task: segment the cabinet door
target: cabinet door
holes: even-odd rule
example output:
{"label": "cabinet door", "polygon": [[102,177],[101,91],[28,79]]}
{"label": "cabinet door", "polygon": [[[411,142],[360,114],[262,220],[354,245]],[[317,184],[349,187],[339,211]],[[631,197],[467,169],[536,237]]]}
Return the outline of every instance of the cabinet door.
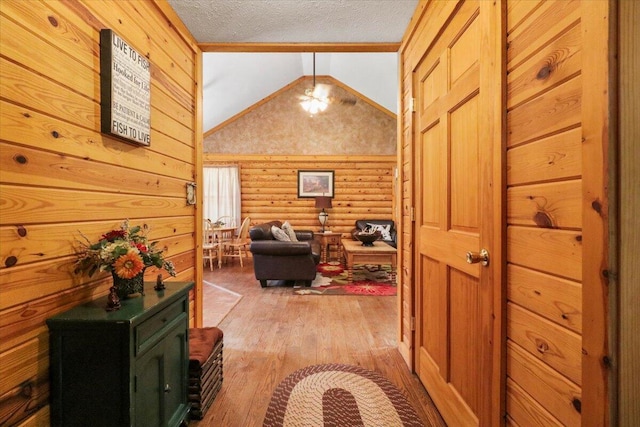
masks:
{"label": "cabinet door", "polygon": [[164,341],[165,345],[164,360],[164,389],[167,390],[164,394],[164,415],[165,425],[172,426],[177,426],[184,418],[188,410],[187,393],[188,371],[188,350],[187,337],[186,316],[185,321],[179,325],[172,329]]}
{"label": "cabinet door", "polygon": [[138,359],[136,366],[135,418],[137,426],[177,426],[185,417],[188,411],[187,395],[188,365],[186,315],[184,320],[174,326],[165,337]]}
{"label": "cabinet door", "polygon": [[165,351],[164,342],[160,341],[143,355],[136,362],[135,410],[135,426],[162,426],[166,424],[162,421],[163,416],[164,386],[164,367]]}

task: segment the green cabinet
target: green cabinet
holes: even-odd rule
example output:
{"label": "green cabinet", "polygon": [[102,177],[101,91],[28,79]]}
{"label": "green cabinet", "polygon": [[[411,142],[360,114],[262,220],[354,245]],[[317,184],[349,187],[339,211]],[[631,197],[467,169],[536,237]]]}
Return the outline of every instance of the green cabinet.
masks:
{"label": "green cabinet", "polygon": [[123,300],[121,310],[109,312],[105,310],[107,302],[105,297],[77,307],[48,319],[47,324],[50,330],[51,422],[52,426],[177,426],[188,419],[189,404],[187,398],[188,364],[188,293],[194,283],[180,282],[167,282],[165,291],[155,291],[152,283],[145,283],[146,294],[141,297]]}

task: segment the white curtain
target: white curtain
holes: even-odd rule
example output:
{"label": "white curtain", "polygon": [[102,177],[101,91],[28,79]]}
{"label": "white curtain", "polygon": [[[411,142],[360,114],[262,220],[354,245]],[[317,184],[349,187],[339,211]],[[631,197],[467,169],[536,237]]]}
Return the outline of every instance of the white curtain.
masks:
{"label": "white curtain", "polygon": [[203,181],[203,212],[204,218],[214,221],[223,216],[230,216],[234,218],[237,225],[239,225],[241,220],[241,195],[239,171],[238,166],[220,166],[210,167],[208,166],[204,168]]}

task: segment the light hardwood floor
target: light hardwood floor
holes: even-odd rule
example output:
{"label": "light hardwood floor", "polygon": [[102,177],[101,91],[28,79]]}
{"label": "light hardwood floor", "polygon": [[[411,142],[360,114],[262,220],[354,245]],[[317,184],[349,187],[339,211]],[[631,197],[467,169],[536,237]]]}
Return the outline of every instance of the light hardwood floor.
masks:
{"label": "light hardwood floor", "polygon": [[[380,372],[400,389],[412,404],[426,426],[445,426],[430,398],[415,375],[411,374],[396,348],[396,297],[348,296],[303,296],[293,294],[291,287],[271,287],[262,289],[253,274],[253,266],[250,261],[242,268],[236,264],[205,272],[204,280],[243,296],[218,326],[224,333],[224,351],[223,355],[224,377],[222,388],[203,420],[190,422],[191,426],[207,426],[242,427],[261,426],[272,392],[281,380],[296,370],[313,364],[336,363],[352,364]],[[215,310],[216,301],[205,293],[204,310]]]}

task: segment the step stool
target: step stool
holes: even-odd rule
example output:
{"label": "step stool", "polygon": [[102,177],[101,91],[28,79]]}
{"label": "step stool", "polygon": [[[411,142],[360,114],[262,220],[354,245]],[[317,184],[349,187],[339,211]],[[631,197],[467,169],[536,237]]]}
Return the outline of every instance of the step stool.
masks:
{"label": "step stool", "polygon": [[191,407],[191,418],[201,420],[215,398],[222,385],[223,375],[223,332],[218,328],[212,327],[204,328],[189,328],[189,368],[188,397]]}

